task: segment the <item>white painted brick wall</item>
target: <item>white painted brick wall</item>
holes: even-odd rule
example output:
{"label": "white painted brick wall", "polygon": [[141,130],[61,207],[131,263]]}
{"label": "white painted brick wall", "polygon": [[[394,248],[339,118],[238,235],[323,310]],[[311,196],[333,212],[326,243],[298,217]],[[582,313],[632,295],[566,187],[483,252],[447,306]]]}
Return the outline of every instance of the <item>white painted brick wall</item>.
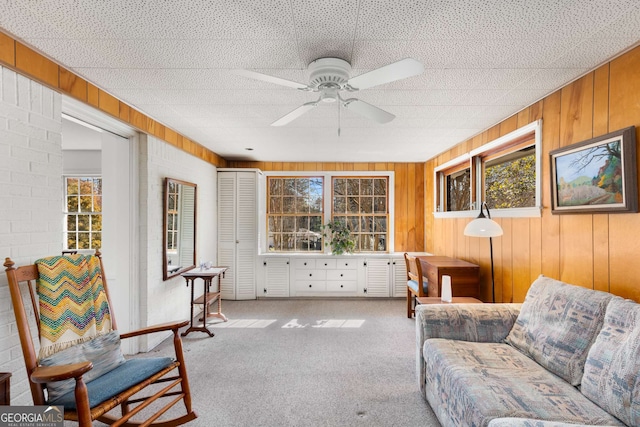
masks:
{"label": "white painted brick wall", "polygon": [[[141,318],[148,325],[189,318],[189,306],[190,290],[186,286],[184,279],[180,276],[164,281],[162,277],[163,224],[162,215],[164,178],[169,177],[197,184],[197,258],[216,263],[217,245],[216,233],[217,227],[217,168],[151,136],[142,136],[140,143],[140,163],[141,249]],[[147,343],[140,342],[141,351],[152,349],[166,337],[161,334],[153,334]],[[198,296],[203,292],[202,281],[198,280],[196,291]]]}
{"label": "white painted brick wall", "polygon": [[[62,177],[61,124],[61,95],[35,82],[8,69],[0,67],[0,260],[10,256],[17,266],[32,263],[37,258],[59,252],[62,248]],[[4,270],[0,276],[0,372],[12,372],[11,385],[12,405],[32,405],[17,331]],[[34,324],[31,329],[36,333]]]}

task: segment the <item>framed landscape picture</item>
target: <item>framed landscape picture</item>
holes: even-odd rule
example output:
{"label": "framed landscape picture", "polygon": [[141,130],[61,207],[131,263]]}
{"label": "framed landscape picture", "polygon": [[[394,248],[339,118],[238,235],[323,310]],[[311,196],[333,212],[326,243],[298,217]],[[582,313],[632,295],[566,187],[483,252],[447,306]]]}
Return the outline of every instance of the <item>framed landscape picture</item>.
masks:
{"label": "framed landscape picture", "polygon": [[635,128],[633,126],[549,152],[550,154],[551,175],[552,214],[568,213],[599,213],[638,212],[636,143]]}

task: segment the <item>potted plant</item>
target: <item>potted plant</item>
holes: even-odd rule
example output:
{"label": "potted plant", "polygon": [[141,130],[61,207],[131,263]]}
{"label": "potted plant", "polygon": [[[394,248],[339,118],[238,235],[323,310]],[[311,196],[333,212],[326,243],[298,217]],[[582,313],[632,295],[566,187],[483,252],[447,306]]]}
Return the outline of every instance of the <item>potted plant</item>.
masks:
{"label": "potted plant", "polygon": [[355,248],[355,241],[345,222],[340,220],[334,220],[323,226],[323,235],[325,239],[325,245],[331,245],[332,254],[337,255],[341,255],[345,253],[352,253]]}

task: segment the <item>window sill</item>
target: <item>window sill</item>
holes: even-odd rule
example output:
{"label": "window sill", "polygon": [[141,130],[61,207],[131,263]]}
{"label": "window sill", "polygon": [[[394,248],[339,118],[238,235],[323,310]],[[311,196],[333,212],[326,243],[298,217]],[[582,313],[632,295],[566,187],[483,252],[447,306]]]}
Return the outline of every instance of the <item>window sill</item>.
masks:
{"label": "window sill", "polygon": [[[490,212],[492,218],[526,218],[541,217],[542,207],[530,207],[528,208],[493,209]],[[473,218],[477,217],[479,210],[471,210],[469,211],[437,212],[433,212],[434,218]]]}

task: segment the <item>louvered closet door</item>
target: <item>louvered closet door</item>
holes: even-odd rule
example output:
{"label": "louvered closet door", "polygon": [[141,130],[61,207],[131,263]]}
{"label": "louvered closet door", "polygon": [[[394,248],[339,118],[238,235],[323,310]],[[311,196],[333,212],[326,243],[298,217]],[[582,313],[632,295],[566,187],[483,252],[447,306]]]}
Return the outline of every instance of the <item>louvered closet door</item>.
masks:
{"label": "louvered closet door", "polygon": [[255,172],[237,172],[236,191],[236,275],[236,285],[235,300],[256,299],[255,278],[255,271],[257,248],[257,176]]}
{"label": "louvered closet door", "polygon": [[236,190],[236,177],[235,173],[227,172],[217,174],[218,187],[218,265],[229,267],[224,276],[220,281],[221,295],[223,299],[236,299],[235,288],[236,264],[235,260],[236,234],[235,208]]}

